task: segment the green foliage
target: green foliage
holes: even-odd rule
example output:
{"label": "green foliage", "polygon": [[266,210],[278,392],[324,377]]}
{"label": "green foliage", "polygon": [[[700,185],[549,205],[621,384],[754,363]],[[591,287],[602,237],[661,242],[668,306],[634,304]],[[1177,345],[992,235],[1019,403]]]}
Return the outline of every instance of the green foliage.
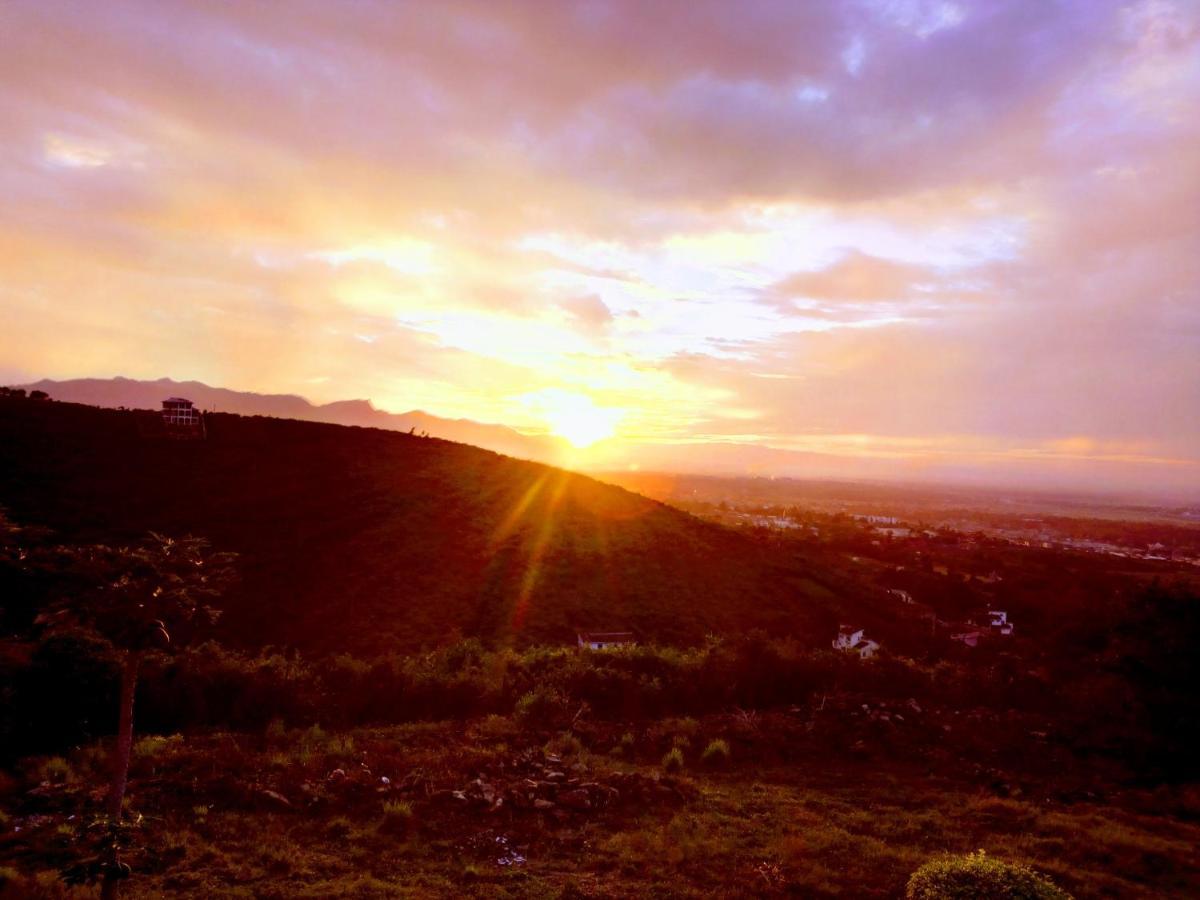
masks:
{"label": "green foliage", "polygon": [[135,759],[151,759],[173,748],[177,748],[183,744],[183,736],[178,734],[168,736],[158,735],[145,736],[139,739],[134,743],[132,752]]}
{"label": "green foliage", "polygon": [[668,773],[673,773],[681,771],[684,767],[685,761],[682,750],[677,746],[671,748],[663,757],[661,761],[661,765],[664,771]]}
{"label": "green foliage", "polygon": [[193,537],[176,539],[152,533],[138,544],[123,546],[88,545],[62,549],[64,561],[83,588],[47,605],[39,620],[50,626],[72,625],[94,631],[117,646],[129,650],[165,649],[171,643],[168,628],[184,627],[198,618],[214,622],[218,613],[208,602],[218,597],[232,578],[232,555],[211,553],[205,540]]}
{"label": "green foliage", "polygon": [[1027,867],[1003,862],[987,855],[983,850],[963,856],[950,856],[928,862],[914,872],[907,883],[906,896],[909,900],[1070,900],[1070,895]]}
{"label": "green foliage", "polygon": [[[0,403],[0,496],[19,515],[32,515],[64,536],[84,534],[116,547],[154,522],[170,526],[174,533],[206,535],[219,547],[237,547],[245,561],[239,581],[225,593],[222,624],[243,648],[294,645],[315,656],[349,652],[364,660],[398,650],[412,654],[466,635],[489,645],[572,644],[576,628],[634,630],[642,639],[679,644],[699,643],[707,633],[735,634],[758,627],[820,640],[819,608],[799,565],[768,562],[768,551],[749,538],[592,478],[444,441],[311,422],[220,414],[207,415],[208,440],[188,447],[135,437],[142,413],[60,404]],[[514,630],[514,612],[522,599],[520,630]]]}
{"label": "green foliage", "polygon": [[47,759],[38,767],[38,775],[40,780],[56,784],[62,784],[73,780],[74,774],[69,762],[62,757],[56,756]]}
{"label": "green foliage", "polygon": [[569,732],[561,732],[546,743],[544,748],[547,753],[564,757],[571,757],[578,756],[584,752],[584,746],[577,736]]}
{"label": "green foliage", "polygon": [[514,708],[514,715],[519,722],[527,727],[539,729],[553,728],[563,723],[568,713],[567,700],[557,689],[544,685],[540,685],[520,697]]}
{"label": "green foliage", "polygon": [[701,764],[711,768],[723,767],[729,763],[731,756],[730,746],[727,741],[720,739],[713,739],[706,747],[701,755]]}
{"label": "green foliage", "polygon": [[327,821],[324,827],[324,832],[327,838],[334,840],[344,840],[354,833],[354,824],[350,819],[344,816],[335,816]]}
{"label": "green foliage", "polygon": [[411,802],[396,800],[391,800],[383,803],[383,819],[380,825],[380,830],[386,833],[396,835],[404,835],[411,831],[415,823],[415,813]]}

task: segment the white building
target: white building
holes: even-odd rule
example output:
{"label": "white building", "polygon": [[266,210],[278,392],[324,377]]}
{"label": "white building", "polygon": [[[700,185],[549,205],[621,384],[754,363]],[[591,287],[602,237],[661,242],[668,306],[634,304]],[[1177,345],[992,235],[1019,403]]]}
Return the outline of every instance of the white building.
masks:
{"label": "white building", "polygon": [[988,610],[989,622],[989,627],[995,632],[1002,635],[1012,635],[1014,628],[1012,623],[1008,621],[1006,611],[992,610]]}
{"label": "white building", "polygon": [[162,401],[161,417],[168,436],[179,438],[201,438],[205,436],[204,419],[200,411],[194,407],[194,403],[189,399],[177,397],[172,397]]}
{"label": "white building", "polygon": [[578,647],[595,650],[602,650],[636,646],[635,634],[628,632],[611,632],[605,633],[591,632],[577,633]]}
{"label": "white building", "polygon": [[864,628],[855,629],[850,626],[842,625],[839,629],[838,635],[831,644],[834,649],[847,651],[855,653],[861,658],[865,659],[873,657],[880,648],[880,644],[873,640],[865,638]]}

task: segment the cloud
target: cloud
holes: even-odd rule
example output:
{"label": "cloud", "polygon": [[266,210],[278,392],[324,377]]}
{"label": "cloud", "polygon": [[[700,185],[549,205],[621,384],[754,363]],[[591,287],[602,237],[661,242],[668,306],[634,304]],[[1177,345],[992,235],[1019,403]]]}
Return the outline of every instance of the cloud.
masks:
{"label": "cloud", "polygon": [[613,320],[613,314],[598,295],[590,294],[559,301],[558,306],[569,314],[569,315],[578,326],[590,332],[603,331]]}
{"label": "cloud", "polygon": [[[1184,0],[1016,0],[1009,2],[702,0],[401,4],[294,1],[284,16],[272,5],[11,0],[0,13],[0,309],[0,368],[34,377],[114,373],[203,378],[249,389],[289,391],[310,383],[321,401],[367,395],[384,404],[538,427],[517,397],[552,388],[629,410],[621,429],[665,442],[749,433],[782,446],[808,446],[821,435],[851,435],[863,451],[919,447],[979,462],[994,453],[1065,454],[1102,485],[1121,471],[1117,457],[1200,460],[1199,173],[1193,160],[1200,137],[1200,11]],[[1163,463],[1164,481],[1179,484],[1179,467]]]}
{"label": "cloud", "polygon": [[936,276],[925,268],[897,262],[873,256],[853,249],[830,266],[820,270],[797,272],[775,283],[770,289],[770,294],[781,299],[809,298],[837,301],[903,300],[918,285],[933,280]]}

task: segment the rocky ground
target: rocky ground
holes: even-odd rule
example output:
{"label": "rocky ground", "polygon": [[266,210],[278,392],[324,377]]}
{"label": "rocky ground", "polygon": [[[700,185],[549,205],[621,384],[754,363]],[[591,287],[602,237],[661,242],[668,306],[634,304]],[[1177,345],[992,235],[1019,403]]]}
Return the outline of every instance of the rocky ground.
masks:
{"label": "rocky ground", "polygon": [[[497,716],[471,723],[435,723],[341,733],[275,727],[262,734],[213,734],[141,739],[137,747],[129,803],[128,896],[270,897],[469,896],[709,896],[715,893],[818,896],[896,896],[912,870],[937,853],[979,850],[1033,865],[1079,896],[1194,896],[1199,890],[1200,799],[1193,788],[1132,789],[1096,766],[1069,765],[1050,733],[1028,736],[1025,758],[1003,760],[971,751],[977,731],[1036,724],[983,721],[968,711],[922,709],[914,700],[880,703],[839,695],[804,709],[634,723],[574,722],[565,729],[538,730]],[[82,747],[64,757],[27,760],[0,783],[0,896],[90,896],[93,888],[64,886],[62,871],[83,872],[94,843],[90,828],[103,796],[104,747]],[[714,740],[728,744],[729,756],[704,752]]]}

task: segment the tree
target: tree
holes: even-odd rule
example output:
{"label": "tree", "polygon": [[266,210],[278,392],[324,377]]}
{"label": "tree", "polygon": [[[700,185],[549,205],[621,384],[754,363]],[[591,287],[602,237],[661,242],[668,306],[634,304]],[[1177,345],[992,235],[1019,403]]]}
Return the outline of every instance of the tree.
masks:
{"label": "tree", "polygon": [[[112,834],[120,824],[133,742],[133,714],[139,668],[147,653],[166,650],[171,644],[170,628],[181,629],[199,619],[214,622],[219,612],[208,603],[219,596],[232,574],[232,555],[211,553],[203,540],[191,537],[177,540],[153,533],[138,545],[120,547],[92,546],[75,549],[75,569],[88,587],[52,603],[39,621],[52,627],[70,626],[93,631],[109,641],[119,653],[121,673],[118,725],[106,809]],[[111,842],[111,857],[102,865],[104,899],[117,896],[119,879],[128,874],[128,867],[120,863],[116,842]]]}

